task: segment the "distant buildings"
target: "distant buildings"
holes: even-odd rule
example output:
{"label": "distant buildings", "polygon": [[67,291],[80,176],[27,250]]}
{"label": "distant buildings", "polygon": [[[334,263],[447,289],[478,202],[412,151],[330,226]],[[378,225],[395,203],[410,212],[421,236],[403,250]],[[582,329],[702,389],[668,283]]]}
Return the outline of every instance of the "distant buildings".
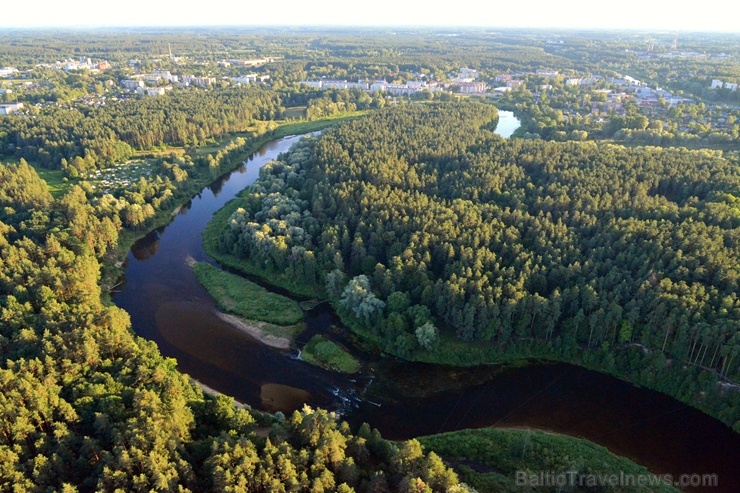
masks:
{"label": "distant buildings", "polygon": [[179,77],[177,75],[173,75],[167,70],[155,70],[152,75],[152,76],[156,78],[158,83],[159,80],[163,80],[169,83],[176,83],[179,81]]}
{"label": "distant buildings", "polygon": [[275,58],[262,58],[258,59],[253,59],[245,60],[237,59],[221,60],[216,64],[223,67],[235,66],[255,67],[270,63],[275,61]]}
{"label": "distant buildings", "polygon": [[157,87],[140,87],[136,88],[136,93],[141,95],[152,96],[162,96],[168,91],[172,90],[172,86],[161,86]]}
{"label": "distant buildings", "polygon": [[15,68],[13,67],[2,67],[4,68],[0,68],[0,78],[6,78],[11,77],[19,71]]}
{"label": "distant buildings", "polygon": [[486,84],[483,82],[463,82],[459,84],[460,89],[460,93],[467,94],[481,94],[486,92],[487,88]]}
{"label": "distant buildings", "polygon": [[185,85],[193,85],[201,87],[206,87],[216,83],[216,79],[212,77],[197,77],[190,75],[183,75],[182,78],[182,83]]}
{"label": "distant buildings", "polygon": [[12,103],[0,103],[0,115],[9,115],[23,108],[23,103],[19,102],[14,102]]}
{"label": "distant buildings", "polygon": [[142,89],[145,85],[143,81],[139,80],[127,79],[128,80],[123,80],[121,81],[121,85],[126,89],[135,90],[138,88],[142,87]]}
{"label": "distant buildings", "polygon": [[458,75],[458,79],[468,82],[477,79],[480,73],[476,70],[468,68],[460,68]]}
{"label": "distant buildings", "polygon": [[231,77],[231,81],[235,83],[245,85],[254,84],[258,82],[266,82],[271,77],[268,75],[262,75],[254,73],[249,74],[237,77]]}
{"label": "distant buildings", "polygon": [[714,79],[711,83],[711,88],[714,89],[721,89],[723,88],[728,89],[732,91],[737,91],[738,87],[738,83],[725,83],[722,81],[718,79]]}

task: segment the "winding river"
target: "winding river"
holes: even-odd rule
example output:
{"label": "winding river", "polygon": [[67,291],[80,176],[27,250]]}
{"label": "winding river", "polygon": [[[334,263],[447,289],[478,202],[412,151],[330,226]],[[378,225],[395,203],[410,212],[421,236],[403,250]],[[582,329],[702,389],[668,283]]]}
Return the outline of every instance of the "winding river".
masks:
{"label": "winding river", "polygon": [[215,303],[198,283],[185,259],[212,262],[203,252],[200,235],[214,212],[257,178],[260,167],[299,140],[294,136],[267,143],[232,173],[221,177],[186,204],[170,224],[151,232],[132,247],[125,264],[125,280],[113,297],[115,303],[130,313],[135,333],[156,342],[164,355],[177,359],[180,370],[210,387],[262,410],[289,412],[306,404],[339,410],[352,425],[367,421],[387,438],[400,439],[465,428],[489,426],[538,428],[589,439],[648,467],[653,472],[674,474],[713,473],[719,475],[719,486],[706,491],[740,491],[736,459],[740,446],[740,436],[718,421],[665,395],[636,387],[609,376],[565,364],[537,364],[517,369],[489,366],[466,369],[411,363],[367,353],[355,348],[342,331],[336,329],[340,322],[328,306],[322,305],[306,313],[307,330],[297,341],[300,346],[315,332],[325,333],[351,348],[364,365],[361,374],[347,377],[319,369],[300,361],[293,353],[269,349],[217,318]]}

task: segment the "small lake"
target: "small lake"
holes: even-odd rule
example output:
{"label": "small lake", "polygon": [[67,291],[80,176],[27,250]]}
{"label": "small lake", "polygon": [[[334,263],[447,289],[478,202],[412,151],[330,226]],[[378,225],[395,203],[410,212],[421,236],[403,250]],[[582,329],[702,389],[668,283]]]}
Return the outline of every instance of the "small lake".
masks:
{"label": "small lake", "polygon": [[290,412],[306,403],[340,411],[354,427],[365,421],[389,438],[398,439],[472,427],[499,426],[533,427],[586,438],[661,473],[717,473],[721,486],[708,491],[740,491],[736,459],[740,444],[740,436],[718,421],[665,395],[636,387],[609,376],[566,364],[535,364],[522,368],[487,366],[466,369],[411,363],[364,352],[351,345],[331,307],[325,303],[306,313],[307,331],[298,338],[298,344],[305,343],[312,333],[323,333],[348,346],[363,363],[361,374],[348,377],[319,369],[296,358],[294,353],[269,349],[217,318],[215,303],[197,281],[185,259],[212,262],[202,250],[201,233],[215,212],[258,177],[259,168],[290,148],[300,137],[288,137],[268,143],[233,172],[216,180],[185,205],[170,224],[151,232],[134,245],[126,258],[124,282],[113,296],[114,302],[130,314],[135,333],[157,343],[163,355],[177,359],[179,369],[207,385],[261,410]]}
{"label": "small lake", "polygon": [[522,125],[519,119],[515,117],[513,112],[509,111],[499,111],[499,121],[495,131],[495,133],[505,138],[510,138],[513,132],[517,129]]}

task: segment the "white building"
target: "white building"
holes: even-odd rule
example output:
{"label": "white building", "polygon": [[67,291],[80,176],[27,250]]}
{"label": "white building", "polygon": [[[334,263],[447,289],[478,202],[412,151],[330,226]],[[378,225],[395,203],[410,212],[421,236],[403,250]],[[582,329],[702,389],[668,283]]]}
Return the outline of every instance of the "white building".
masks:
{"label": "white building", "polygon": [[0,68],[0,78],[5,78],[13,76],[13,75],[19,71],[16,68],[12,67],[2,67],[4,68]]}
{"label": "white building", "polygon": [[166,86],[162,87],[138,87],[135,92],[140,95],[153,96],[162,96],[168,91],[172,89],[172,86]]}
{"label": "white building", "polygon": [[468,68],[461,68],[459,71],[458,78],[461,79],[469,79],[473,80],[477,78],[479,74],[480,73],[476,70]]}
{"label": "white building", "polygon": [[216,83],[216,79],[212,77],[197,77],[190,75],[186,75],[182,77],[183,83],[187,85],[193,85],[205,87]]}
{"label": "white building", "polygon": [[313,81],[309,80],[305,80],[300,82],[302,84],[319,89],[323,88],[322,87],[322,81],[320,80]]}
{"label": "white building", "polygon": [[484,82],[464,82],[459,85],[460,89],[460,93],[469,94],[481,94],[486,92],[487,87]]}
{"label": "white building", "polygon": [[179,81],[179,77],[177,75],[173,75],[167,70],[156,70],[153,72],[153,76],[159,79],[164,80],[171,83],[176,83]]}
{"label": "white building", "polygon": [[737,91],[738,87],[738,84],[736,83],[725,83],[724,87],[732,91]]}
{"label": "white building", "polygon": [[0,115],[9,115],[18,110],[23,108],[23,103],[19,102],[13,103],[0,103]]}
{"label": "white building", "polygon": [[381,91],[385,91],[388,85],[389,84],[385,81],[377,81],[371,84],[370,85],[370,92],[373,93]]}
{"label": "white building", "polygon": [[723,88],[723,83],[721,80],[715,79],[711,81],[711,87],[712,89],[719,88]]}
{"label": "white building", "polygon": [[128,80],[123,80],[121,81],[121,85],[126,89],[136,89],[144,86],[145,85],[143,81],[139,80],[127,79]]}

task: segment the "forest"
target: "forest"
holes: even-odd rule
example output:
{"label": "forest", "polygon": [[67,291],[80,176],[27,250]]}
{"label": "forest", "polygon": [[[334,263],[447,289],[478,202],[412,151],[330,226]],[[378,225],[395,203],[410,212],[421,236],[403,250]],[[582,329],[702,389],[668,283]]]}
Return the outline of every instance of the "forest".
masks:
{"label": "forest", "polygon": [[0,149],[5,155],[32,161],[46,168],[66,170],[72,168],[71,175],[75,177],[92,169],[103,168],[131,157],[135,150],[167,146],[198,146],[215,137],[237,132],[244,132],[257,120],[275,119],[282,111],[280,100],[276,94],[256,88],[229,88],[210,92],[177,91],[170,97],[127,100],[114,105],[97,108],[63,108],[53,109],[33,118],[0,118]]}
{"label": "forest", "polygon": [[[536,467],[589,472],[644,469],[577,440],[509,430],[481,430],[401,442],[387,441],[367,423],[353,430],[334,412],[306,407],[291,413],[268,414],[210,393],[178,370],[177,361],[162,356],[156,344],[135,335],[127,313],[110,302],[110,291],[132,239],[172,219],[171,212],[270,138],[316,130],[341,119],[371,113],[309,139],[263,169],[258,182],[225,208],[205,241],[215,255],[295,292],[330,300],[348,328],[385,353],[406,359],[453,365],[552,360],[571,362],[672,395],[740,430],[740,303],[737,296],[740,271],[740,158],[737,151],[675,148],[737,143],[737,92],[708,88],[713,77],[739,81],[737,36],[682,35],[681,48],[709,54],[703,58],[669,58],[670,34],[656,34],[656,56],[644,57],[646,34],[463,29],[451,36],[433,29],[352,31],[305,28],[286,33],[257,28],[212,30],[195,28],[52,32],[0,30],[0,68],[18,67],[19,73],[0,80],[0,101],[25,103],[18,115],[0,116],[0,491],[475,491],[521,491],[510,484],[513,470]],[[491,88],[497,74],[521,75],[526,86],[500,100],[520,116],[531,139],[505,140],[493,134],[499,113],[493,104],[468,101],[447,92],[412,98],[345,90],[319,91],[299,83],[312,78],[450,82],[464,65],[476,69]],[[627,73],[698,99],[649,120],[636,108],[601,124],[586,113],[597,93],[560,86],[542,99],[538,71],[556,68],[562,75]],[[156,70],[214,76],[219,82],[207,88],[175,87],[161,97],[138,96],[116,87],[120,80]],[[109,70],[68,72],[44,66],[69,57],[111,61]],[[332,367],[343,355],[317,337],[311,346],[320,366]],[[241,86],[228,80],[254,71],[270,82]],[[229,65],[223,61],[264,57],[274,60],[258,68]],[[561,115],[565,108],[585,112],[567,121]],[[482,463],[483,474],[468,468],[470,460]],[[39,174],[58,179],[54,190]]]}
{"label": "forest", "polygon": [[490,132],[498,114],[492,105],[459,102],[407,106],[381,111],[331,130],[267,165],[222,229],[218,247],[269,272],[323,289],[353,327],[400,357],[450,363],[494,362],[503,355],[537,355],[579,363],[661,390],[721,418],[736,429],[740,426],[737,392],[723,391],[719,383],[738,381],[740,360],[738,280],[740,275],[740,208],[740,167],[720,152],[573,142],[565,143],[503,139]]}
{"label": "forest", "polygon": [[46,184],[28,164],[0,166],[0,356],[0,489],[8,491],[323,491],[469,491],[435,453],[425,453],[417,441],[398,443],[383,440],[377,432],[366,425],[353,432],[332,413],[307,407],[288,416],[271,415],[235,406],[232,398],[207,396],[188,377],[178,372],[175,360],[162,357],[155,344],[132,335],[127,313],[103,301],[99,280],[101,255],[116,242],[120,227],[103,208],[93,206],[78,186],[57,201],[49,194]]}

